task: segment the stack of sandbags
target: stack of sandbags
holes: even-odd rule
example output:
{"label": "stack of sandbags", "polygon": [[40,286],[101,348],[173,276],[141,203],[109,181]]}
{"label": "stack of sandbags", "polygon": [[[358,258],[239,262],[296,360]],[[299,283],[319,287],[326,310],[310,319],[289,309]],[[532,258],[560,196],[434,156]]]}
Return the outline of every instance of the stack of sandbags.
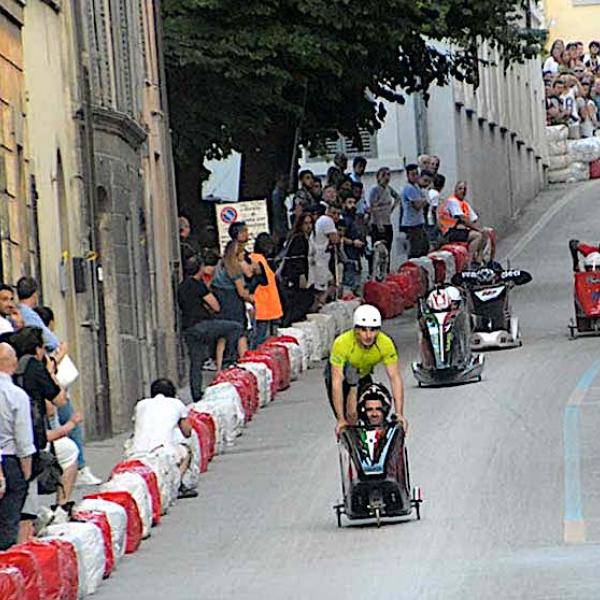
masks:
{"label": "stack of sandbags", "polygon": [[557,126],[546,127],[546,137],[549,151],[548,166],[549,164],[548,177],[549,183],[561,183],[566,182],[570,175],[568,168],[573,160],[568,151],[568,127],[565,125],[555,125]]}
{"label": "stack of sandbags", "polygon": [[246,362],[239,365],[239,367],[248,371],[254,374],[256,378],[258,386],[259,407],[265,407],[272,399],[271,392],[272,377],[273,377],[272,371],[263,363],[255,362]]}
{"label": "stack of sandbags", "polygon": [[282,336],[288,336],[296,339],[302,352],[302,369],[303,371],[307,369],[312,351],[312,340],[307,336],[306,332],[300,329],[292,327],[286,328],[278,328],[278,332],[277,335]]}
{"label": "stack of sandbags", "polygon": [[316,323],[321,334],[322,343],[321,350],[321,357],[322,359],[326,358],[329,354],[330,349],[336,337],[336,325],[334,317],[330,314],[318,313],[311,313],[306,316],[308,322]]}
{"label": "stack of sandbags", "polygon": [[316,323],[307,321],[292,323],[292,328],[279,329],[279,335],[295,335],[289,331],[292,329],[298,329],[304,332],[307,346],[309,349],[309,368],[315,366],[320,363],[323,352],[324,342],[319,327]]}
{"label": "stack of sandbags", "polygon": [[222,432],[225,445],[233,445],[237,437],[241,435],[245,420],[245,416],[240,397],[235,387],[231,383],[226,382],[209,386],[205,391],[202,400],[194,404],[194,409],[198,412],[205,412],[211,414],[219,424],[219,428]]}
{"label": "stack of sandbags", "polygon": [[136,458],[153,469],[158,481],[158,485],[161,498],[161,508],[162,514],[166,514],[169,508],[174,505],[177,499],[181,475],[178,467],[176,458],[173,453],[163,448],[157,448],[152,453],[136,454],[130,455],[130,458]]}
{"label": "stack of sandbags", "polygon": [[347,313],[344,305],[345,303],[341,301],[336,301],[324,305],[319,311],[323,314],[329,314],[334,318],[335,326],[335,332],[336,336],[345,331]]}

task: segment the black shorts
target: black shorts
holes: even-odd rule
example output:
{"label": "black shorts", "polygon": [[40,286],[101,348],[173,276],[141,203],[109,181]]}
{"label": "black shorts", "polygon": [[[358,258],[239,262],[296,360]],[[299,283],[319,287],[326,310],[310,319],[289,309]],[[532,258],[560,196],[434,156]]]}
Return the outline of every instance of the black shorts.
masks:
{"label": "black shorts", "polygon": [[[324,379],[329,402],[335,418],[337,416],[333,404],[332,395],[332,384],[331,365],[328,361],[324,370]],[[357,392],[359,397],[365,387],[373,383],[371,374],[358,379],[356,384],[358,388]],[[346,412],[347,410],[347,401],[350,390],[353,385],[349,384],[345,377],[344,379],[343,384],[344,412],[344,416],[347,416]]]}
{"label": "black shorts", "polygon": [[469,236],[469,230],[460,228],[453,228],[448,231],[448,238],[451,243],[458,242],[468,242]]}

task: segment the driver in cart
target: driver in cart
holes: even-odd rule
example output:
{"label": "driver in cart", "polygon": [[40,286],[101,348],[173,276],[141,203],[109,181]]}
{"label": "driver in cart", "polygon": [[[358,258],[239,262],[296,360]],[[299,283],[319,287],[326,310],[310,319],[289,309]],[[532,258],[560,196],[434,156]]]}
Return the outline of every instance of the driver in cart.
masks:
{"label": "driver in cart", "polygon": [[374,428],[383,428],[387,423],[387,419],[391,409],[390,397],[381,388],[383,387],[378,384],[374,384],[365,389],[358,400],[357,408],[358,418],[358,423],[363,426]]}
{"label": "driver in cart", "polygon": [[332,346],[329,362],[325,370],[325,379],[329,400],[336,419],[336,432],[338,436],[344,428],[357,423],[357,399],[368,385],[372,384],[372,373],[377,364],[383,364],[387,373],[394,402],[395,413],[404,430],[408,429],[408,423],[404,415],[404,397],[403,384],[397,350],[391,338],[381,331],[381,314],[376,307],[364,304],[355,309],[353,319],[354,327],[338,336]]}

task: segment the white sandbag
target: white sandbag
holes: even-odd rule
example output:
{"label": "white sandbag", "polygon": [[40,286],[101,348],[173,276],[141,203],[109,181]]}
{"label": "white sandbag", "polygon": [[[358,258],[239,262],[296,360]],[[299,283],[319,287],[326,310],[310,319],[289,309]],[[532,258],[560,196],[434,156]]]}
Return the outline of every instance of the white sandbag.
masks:
{"label": "white sandbag", "polygon": [[568,153],[572,162],[588,163],[596,160],[600,158],[600,138],[592,137],[577,140],[567,141]]}
{"label": "white sandbag", "polygon": [[239,395],[235,387],[230,382],[225,382],[209,386],[205,391],[202,400],[194,404],[194,409],[200,412],[207,412],[220,418],[223,426],[223,438],[226,445],[233,445],[236,438],[241,434],[245,419],[245,415]]}
{"label": "white sandbag", "polygon": [[113,551],[115,562],[115,566],[125,553],[126,542],[127,520],[127,514],[125,510],[120,504],[102,499],[84,499],[76,505],[74,511],[98,511],[105,514],[110,525]]}
{"label": "white sandbag", "polygon": [[291,372],[291,380],[294,381],[298,379],[302,370],[303,362],[303,358],[302,351],[299,345],[293,342],[281,342],[287,349],[290,360]]}
{"label": "white sandbag", "polygon": [[266,364],[257,362],[246,362],[238,364],[239,368],[244,369],[254,374],[257,380],[258,386],[259,404],[261,408],[265,406],[272,400],[271,390],[271,386],[273,375],[271,370]]}
{"label": "white sandbag", "polygon": [[105,567],[105,550],[104,539],[101,531],[95,524],[80,522],[71,522],[48,526],[44,532],[44,538],[52,538],[64,540],[72,543],[77,555],[79,580],[78,593],[80,599],[95,592],[103,579]]}
{"label": "white sandbag", "polygon": [[567,154],[568,150],[567,141],[565,140],[559,140],[561,141],[548,142],[548,151],[550,156],[556,156],[563,155]]}
{"label": "white sandbag", "polygon": [[309,362],[312,349],[311,343],[308,339],[305,331],[292,327],[287,328],[278,328],[278,331],[277,335],[282,336],[290,336],[297,340],[302,353],[302,369],[303,371],[308,369]]}
{"label": "white sandbag", "polygon": [[408,261],[422,268],[426,271],[428,279],[428,289],[433,289],[435,286],[435,268],[432,261],[429,257],[423,256],[425,257],[413,258]]}
{"label": "white sandbag", "polygon": [[186,443],[191,448],[191,458],[189,466],[181,478],[181,484],[187,488],[196,489],[200,480],[200,471],[201,449],[196,431],[193,430],[190,438],[187,438]]}
{"label": "white sandbag", "polygon": [[589,180],[590,176],[589,163],[585,162],[572,162],[568,169],[569,173],[567,180],[567,183],[572,183],[576,182]]}
{"label": "white sandbag", "polygon": [[361,304],[361,300],[359,299],[352,300],[342,301],[345,307],[346,311],[346,319],[345,324],[343,328],[343,332],[353,327],[353,318],[354,312]]}
{"label": "white sandbag", "polygon": [[335,326],[335,335],[338,335],[344,331],[347,317],[347,313],[343,302],[339,301],[336,301],[325,305],[319,310],[323,314],[330,314],[334,318]]}
{"label": "white sandbag", "polygon": [[308,321],[316,323],[322,335],[322,345],[321,358],[326,358],[329,354],[331,347],[336,336],[336,330],[335,321],[332,315],[319,313],[311,313],[306,316]]}
{"label": "white sandbag", "polygon": [[310,349],[308,360],[309,360],[309,368],[320,363],[323,350],[322,336],[316,323],[307,321],[303,321],[292,324],[292,328],[299,329],[305,333],[307,341],[307,345]]}
{"label": "white sandbag", "polygon": [[549,171],[558,170],[568,168],[572,160],[571,155],[567,154],[556,156],[548,156],[548,165]]}
{"label": "white sandbag", "polygon": [[430,253],[429,256],[434,256],[439,258],[444,261],[446,273],[445,274],[445,282],[447,283],[451,282],[452,278],[456,272],[456,265],[453,253],[441,250]]}
{"label": "white sandbag", "polygon": [[126,472],[124,473],[118,473],[111,477],[111,479],[100,487],[100,492],[122,491],[126,491],[130,493],[136,503],[143,525],[143,538],[149,537],[152,524],[152,506],[151,497],[145,480],[140,474],[133,472]]}
{"label": "white sandbag", "polygon": [[547,172],[548,183],[552,184],[557,183],[565,183],[570,175],[570,168],[565,168],[565,169],[550,171]]}
{"label": "white sandbag", "polygon": [[549,142],[565,141],[568,137],[568,127],[565,125],[546,126],[546,140]]}
{"label": "white sandbag", "polygon": [[131,458],[136,458],[145,464],[152,468],[157,477],[159,490],[161,498],[161,510],[162,514],[166,514],[169,508],[176,503],[180,484],[180,473],[175,455],[163,448],[159,448],[150,453],[132,455]]}

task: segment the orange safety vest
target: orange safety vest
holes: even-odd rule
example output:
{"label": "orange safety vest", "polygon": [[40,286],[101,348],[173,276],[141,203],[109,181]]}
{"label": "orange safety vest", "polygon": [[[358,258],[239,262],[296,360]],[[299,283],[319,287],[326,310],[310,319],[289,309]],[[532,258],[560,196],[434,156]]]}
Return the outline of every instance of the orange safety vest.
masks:
{"label": "orange safety vest", "polygon": [[461,200],[454,195],[452,195],[439,206],[438,211],[438,224],[443,234],[447,233],[449,229],[456,227],[458,220],[452,216],[448,209],[448,202],[451,200],[456,200],[461,206],[463,214],[468,221],[470,218],[471,209],[469,203],[465,200]]}
{"label": "orange safety vest", "polygon": [[261,264],[265,271],[267,279],[267,285],[259,285],[254,292],[256,316],[256,320],[263,320],[267,321],[280,319],[283,315],[283,312],[276,281],[276,276],[263,255],[255,253],[251,253],[251,259]]}

